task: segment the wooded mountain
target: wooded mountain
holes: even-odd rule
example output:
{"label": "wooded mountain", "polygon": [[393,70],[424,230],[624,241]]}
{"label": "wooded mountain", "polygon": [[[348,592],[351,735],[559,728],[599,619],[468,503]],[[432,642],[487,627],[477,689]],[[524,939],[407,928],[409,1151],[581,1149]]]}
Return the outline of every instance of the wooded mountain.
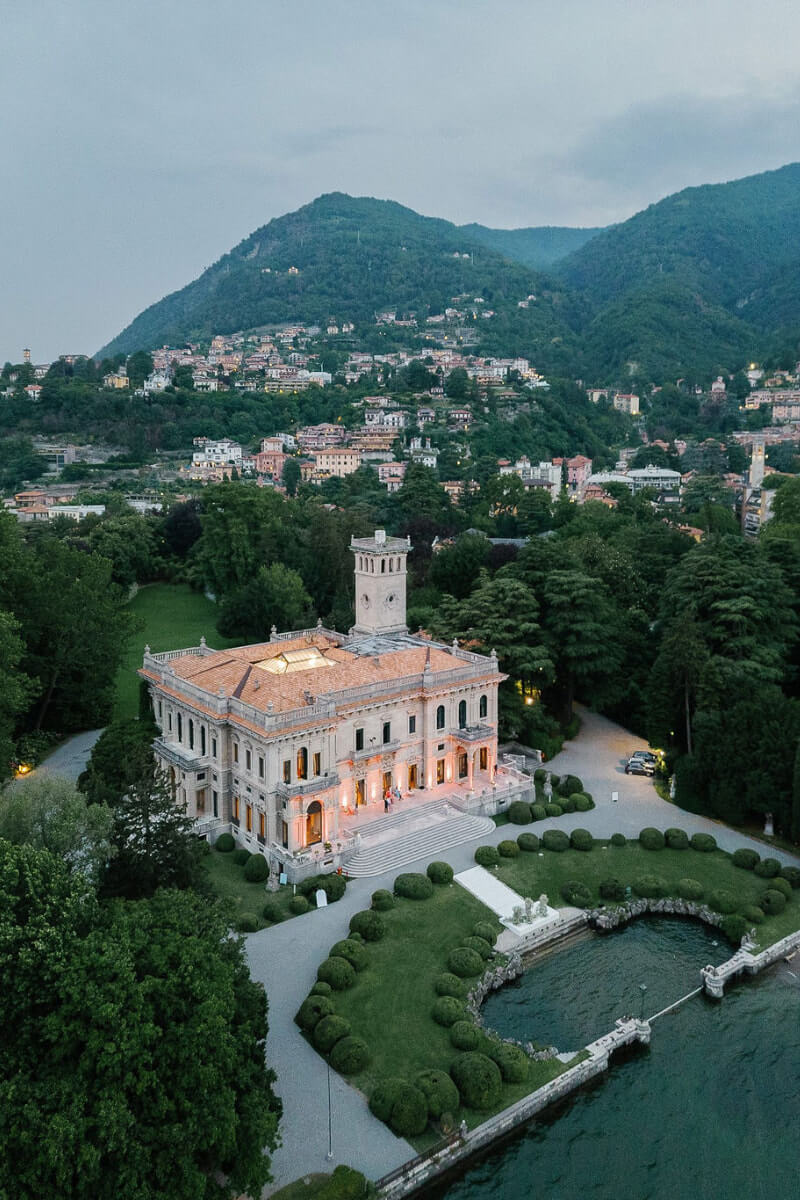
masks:
{"label": "wooded mountain", "polygon": [[[442,312],[459,296],[480,298],[498,314],[490,321],[479,321],[481,348],[490,352],[526,354],[542,368],[611,382],[630,367],[658,382],[683,374],[735,370],[748,358],[779,350],[796,354],[800,320],[800,163],[729,183],[686,189],[607,229],[536,228],[499,230],[424,217],[394,202],[331,193],[260,228],[183,289],[149,307],[100,352],[114,354],[285,321],[373,323],[376,310]],[[537,298],[524,310],[516,303],[531,293]],[[548,276],[531,269],[547,266]]]}

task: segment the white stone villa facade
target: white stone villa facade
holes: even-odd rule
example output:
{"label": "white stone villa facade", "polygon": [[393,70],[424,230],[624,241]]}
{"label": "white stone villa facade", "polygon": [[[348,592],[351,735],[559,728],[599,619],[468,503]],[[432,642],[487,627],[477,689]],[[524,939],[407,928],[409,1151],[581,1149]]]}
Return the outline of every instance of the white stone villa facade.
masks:
{"label": "white stone villa facade", "polygon": [[160,735],[153,744],[157,758],[168,773],[178,800],[211,839],[229,829],[243,845],[284,865],[307,857],[310,848],[328,869],[337,866],[336,850],[351,841],[369,811],[383,813],[386,789],[396,789],[403,798],[471,796],[494,789],[497,766],[497,688],[503,677],[495,659],[406,632],[406,558],[411,545],[377,530],[372,538],[351,540],[355,557],[356,623],[348,635],[321,628],[271,635],[269,642],[214,652],[207,644],[153,655],[147,647],[140,675],[148,681]]}

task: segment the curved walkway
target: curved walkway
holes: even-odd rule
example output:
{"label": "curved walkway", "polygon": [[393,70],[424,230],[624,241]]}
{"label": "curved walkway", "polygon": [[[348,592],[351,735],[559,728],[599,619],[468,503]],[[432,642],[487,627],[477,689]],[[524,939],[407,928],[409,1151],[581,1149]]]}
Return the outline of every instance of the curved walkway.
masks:
{"label": "curved walkway", "polygon": [[[341,902],[249,936],[245,943],[253,977],[265,985],[270,1003],[270,1025],[266,1057],[278,1076],[277,1090],[283,1100],[282,1145],[273,1158],[274,1182],[264,1195],[309,1172],[326,1170],[341,1161],[357,1168],[375,1180],[414,1156],[413,1148],[370,1114],[364,1097],[331,1071],[333,1160],[328,1161],[328,1075],[326,1063],[302,1038],[292,1018],[315,980],[317,967],[333,942],[345,936],[352,913],[369,906],[372,890],[391,886],[399,867],[379,876],[351,881]],[[647,744],[607,719],[582,709],[582,730],[549,765],[559,774],[569,772],[579,776],[593,796],[597,807],[589,813],[566,814],[552,822],[567,831],[577,827],[587,828],[600,838],[618,831],[635,837],[644,826],[681,827],[688,832],[711,832],[727,851],[749,844],[763,854],[765,847],[716,822],[684,811],[661,799],[648,778],[624,775],[624,763],[630,752]],[[475,842],[497,842],[510,835],[507,827],[498,827],[469,843],[443,851],[438,854],[460,872],[474,865]],[[770,849],[770,853],[788,863],[796,860],[786,853]],[[619,797],[615,804],[610,797],[615,790]]]}

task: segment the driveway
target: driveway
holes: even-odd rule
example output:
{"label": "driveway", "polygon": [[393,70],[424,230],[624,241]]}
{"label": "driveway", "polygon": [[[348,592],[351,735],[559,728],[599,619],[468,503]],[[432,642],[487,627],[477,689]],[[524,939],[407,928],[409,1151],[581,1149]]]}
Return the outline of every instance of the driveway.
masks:
{"label": "driveway", "polygon": [[85,769],[92,750],[103,730],[97,729],[72,736],[54,750],[36,769],[32,774],[40,773],[51,773],[60,775],[74,782]]}

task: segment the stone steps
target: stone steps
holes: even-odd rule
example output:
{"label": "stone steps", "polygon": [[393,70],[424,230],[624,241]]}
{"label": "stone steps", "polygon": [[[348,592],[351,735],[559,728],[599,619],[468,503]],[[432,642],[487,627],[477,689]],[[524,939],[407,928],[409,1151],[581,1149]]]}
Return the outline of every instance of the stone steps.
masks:
{"label": "stone steps", "polygon": [[392,838],[384,838],[372,845],[364,844],[344,868],[348,876],[356,878],[376,876],[391,870],[422,859],[431,860],[442,851],[482,837],[495,829],[494,822],[488,818],[463,815],[451,809],[445,816],[443,803],[436,814],[439,818],[436,824],[403,834],[403,824],[399,822]]}

